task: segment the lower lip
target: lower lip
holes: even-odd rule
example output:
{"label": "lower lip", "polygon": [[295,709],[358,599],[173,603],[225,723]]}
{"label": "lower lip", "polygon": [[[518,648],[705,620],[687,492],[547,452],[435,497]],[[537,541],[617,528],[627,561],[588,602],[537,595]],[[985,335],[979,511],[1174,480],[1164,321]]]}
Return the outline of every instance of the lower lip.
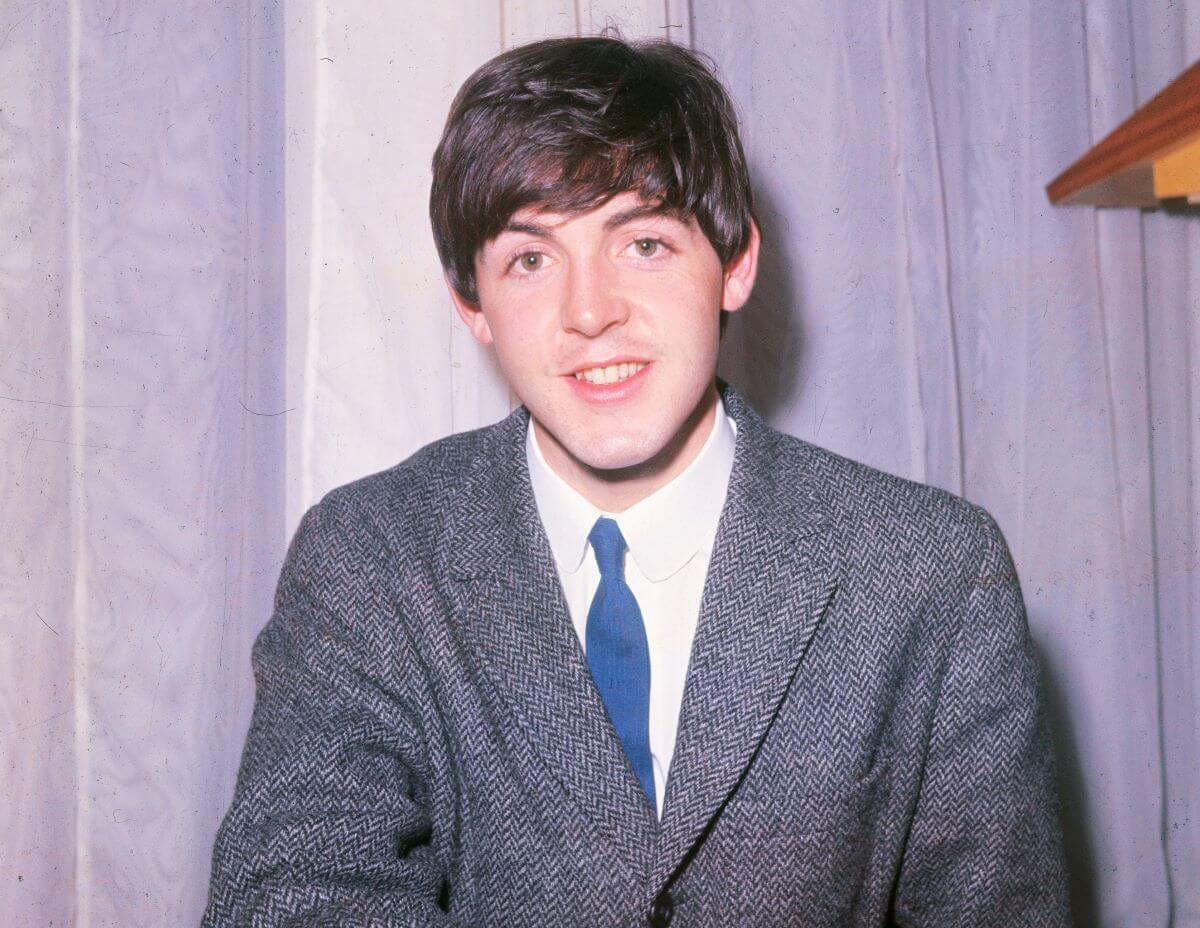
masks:
{"label": "lower lip", "polygon": [[632,397],[640,390],[654,363],[648,363],[635,374],[619,382],[608,384],[592,384],[583,379],[578,379],[573,375],[565,375],[570,385],[582,399],[594,403],[615,403],[624,401]]}

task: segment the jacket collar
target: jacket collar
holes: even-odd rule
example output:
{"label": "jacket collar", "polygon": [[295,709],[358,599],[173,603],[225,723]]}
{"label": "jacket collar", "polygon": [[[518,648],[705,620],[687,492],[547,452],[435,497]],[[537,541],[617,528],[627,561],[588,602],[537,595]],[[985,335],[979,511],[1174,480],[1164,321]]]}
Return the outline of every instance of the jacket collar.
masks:
{"label": "jacket collar", "polygon": [[[499,422],[481,430],[481,440],[467,471],[450,524],[453,545],[448,557],[452,574],[460,579],[493,575],[503,571],[513,557],[528,555],[534,534],[549,545],[539,521],[524,449],[530,413],[521,405]],[[725,412],[736,428],[735,454],[721,521],[749,519],[761,524],[763,529],[784,538],[797,538],[826,526],[831,516],[831,510],[810,468],[814,447],[773,430],[735,387],[717,379]],[[794,443],[802,453],[799,472],[790,461],[787,473],[776,473],[781,441]]]}
{"label": "jacket collar", "polygon": [[627,761],[590,676],[562,594],[548,540],[538,516],[523,447],[529,414],[522,406],[483,434],[450,516],[450,568],[462,591],[456,616],[478,662],[509,707],[532,747],[597,829],[655,886],[669,879],[729,795],[764,734],[836,588],[839,571],[836,519],[816,475],[815,447],[771,429],[733,387],[718,381],[726,412],[737,425],[734,462],[716,536],[686,681],[678,735],[660,825]]}

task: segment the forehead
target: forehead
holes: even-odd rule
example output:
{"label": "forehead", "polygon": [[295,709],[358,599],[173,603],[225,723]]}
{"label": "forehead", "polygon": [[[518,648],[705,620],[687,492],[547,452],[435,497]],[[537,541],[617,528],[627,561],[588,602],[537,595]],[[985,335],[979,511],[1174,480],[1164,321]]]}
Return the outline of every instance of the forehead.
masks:
{"label": "forehead", "polygon": [[546,204],[530,204],[514,212],[501,231],[547,234],[568,223],[592,224],[599,222],[606,231],[636,220],[658,218],[688,226],[695,225],[695,218],[690,213],[663,204],[661,200],[649,199],[637,191],[623,191],[594,207],[575,211],[560,211]]}

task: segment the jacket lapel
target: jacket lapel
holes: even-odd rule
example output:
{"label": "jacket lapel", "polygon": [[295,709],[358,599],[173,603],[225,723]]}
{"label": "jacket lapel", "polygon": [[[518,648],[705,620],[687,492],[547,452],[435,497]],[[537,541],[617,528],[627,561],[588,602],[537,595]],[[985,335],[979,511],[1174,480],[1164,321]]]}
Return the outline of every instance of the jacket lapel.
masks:
{"label": "jacket lapel", "polygon": [[567,608],[553,558],[535,504],[523,450],[528,414],[523,406],[488,431],[450,517],[450,565],[456,591],[456,619],[475,658],[543,762],[596,827],[641,873],[648,871],[659,823],[629,764],[590,675]]}
{"label": "jacket lapel", "polygon": [[734,467],[713,550],[685,685],[676,746],[669,773],[661,833],[651,883],[660,886],[683,860],[738,781],[766,731],[835,591],[839,570],[834,515],[815,487],[801,443],[802,467],[796,468],[795,456],[783,461],[780,444],[796,441],[769,428],[737,392],[722,383],[726,409],[738,426]]}

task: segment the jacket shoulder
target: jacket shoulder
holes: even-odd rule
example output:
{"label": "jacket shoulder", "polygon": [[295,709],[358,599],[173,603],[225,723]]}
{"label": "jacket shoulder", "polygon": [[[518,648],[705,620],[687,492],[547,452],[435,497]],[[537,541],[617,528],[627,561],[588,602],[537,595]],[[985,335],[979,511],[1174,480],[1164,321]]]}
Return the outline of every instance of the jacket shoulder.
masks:
{"label": "jacket shoulder", "polygon": [[786,456],[802,469],[821,499],[825,501],[837,520],[848,526],[855,537],[882,555],[885,551],[924,560],[933,555],[957,563],[962,570],[978,563],[987,547],[1003,540],[998,524],[989,511],[957,493],[884,470],[797,437],[781,434]]}
{"label": "jacket shoulder", "polygon": [[427,444],[403,460],[384,470],[358,478],[330,490],[308,512],[319,516],[320,521],[357,534],[366,530],[394,545],[409,545],[414,539],[432,542],[444,528],[445,505],[452,499],[491,430],[499,427],[499,423],[471,430],[452,434]]}

